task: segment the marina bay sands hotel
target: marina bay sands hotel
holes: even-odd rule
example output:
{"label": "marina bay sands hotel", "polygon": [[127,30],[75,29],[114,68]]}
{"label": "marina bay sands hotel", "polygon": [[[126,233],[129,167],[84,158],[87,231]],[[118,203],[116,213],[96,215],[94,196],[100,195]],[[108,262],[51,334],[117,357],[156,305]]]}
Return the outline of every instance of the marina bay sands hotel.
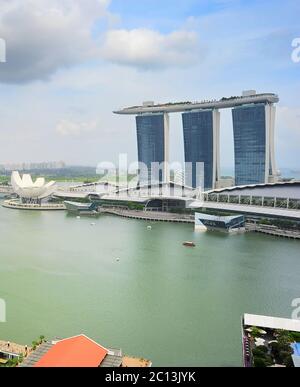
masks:
{"label": "marina bay sands hotel", "polygon": [[169,182],[168,164],[169,160],[169,113],[182,113],[185,155],[185,162],[192,166],[190,173],[185,172],[185,176],[195,189],[198,185],[199,178],[196,166],[199,162],[204,164],[204,189],[217,189],[220,178],[220,109],[232,109],[234,140],[235,164],[235,185],[264,184],[275,180],[277,173],[274,140],[275,118],[276,109],[275,104],[279,102],[279,96],[271,93],[257,94],[254,90],[243,92],[242,96],[237,97],[223,98],[218,101],[188,102],[161,104],[157,105],[152,102],[146,102],[141,106],[130,107],[113,113],[127,115],[135,115],[136,119],[139,162],[148,166],[148,177],[139,175],[141,180],[145,183],[151,179],[151,163],[159,163],[165,166],[159,176],[159,182]]}

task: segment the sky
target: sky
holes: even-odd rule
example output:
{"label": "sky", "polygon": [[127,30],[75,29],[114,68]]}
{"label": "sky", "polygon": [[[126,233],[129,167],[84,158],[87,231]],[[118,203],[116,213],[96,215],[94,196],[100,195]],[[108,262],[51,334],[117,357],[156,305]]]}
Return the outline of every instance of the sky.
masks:
{"label": "sky", "polygon": [[[300,63],[292,60],[293,40],[300,37],[299,19],[300,13],[300,1],[293,0],[141,0],[0,0],[0,39],[6,42],[6,63],[0,63],[0,132],[1,138],[0,163],[56,161],[62,160],[71,165],[96,165],[103,161],[116,162],[120,153],[127,153],[130,161],[135,161],[137,157],[136,135],[134,117],[113,115],[112,111],[122,107],[140,104],[148,99],[157,102],[182,101],[194,101],[241,94],[243,90],[254,89],[258,92],[273,92],[280,95],[276,123],[276,146],[278,167],[299,169],[300,131]],[[223,172],[233,166],[233,142],[231,111],[221,111],[221,161]],[[183,134],[180,114],[171,115],[171,161],[183,160]]]}

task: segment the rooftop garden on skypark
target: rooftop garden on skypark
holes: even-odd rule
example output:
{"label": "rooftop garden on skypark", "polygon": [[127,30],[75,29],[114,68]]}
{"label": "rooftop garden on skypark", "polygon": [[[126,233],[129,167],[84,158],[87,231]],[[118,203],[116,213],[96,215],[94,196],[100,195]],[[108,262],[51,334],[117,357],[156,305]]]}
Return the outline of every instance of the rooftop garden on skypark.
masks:
{"label": "rooftop garden on skypark", "polygon": [[195,102],[189,101],[180,101],[176,102],[160,103],[147,106],[148,105],[141,106],[135,105],[137,106],[133,106],[126,108],[129,110],[134,109],[138,109],[142,107],[146,108],[155,107],[178,106],[176,105],[190,105],[201,104],[210,103],[223,102],[242,99],[246,98],[267,96],[269,95],[276,96],[276,94],[272,93],[259,93],[255,94],[246,96],[239,96],[223,97],[219,100],[215,99],[208,100],[194,101]]}

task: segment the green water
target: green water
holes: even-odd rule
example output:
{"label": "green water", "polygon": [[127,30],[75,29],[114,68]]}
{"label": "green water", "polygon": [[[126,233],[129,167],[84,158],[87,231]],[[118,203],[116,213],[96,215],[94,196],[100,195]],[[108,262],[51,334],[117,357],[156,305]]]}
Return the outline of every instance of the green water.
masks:
{"label": "green water", "polygon": [[[292,299],[300,297],[300,265],[299,242],[252,234],[231,236],[215,233],[195,234],[192,225],[156,223],[151,231],[147,230],[147,223],[107,216],[96,219],[69,217],[64,212],[40,213],[16,211],[0,208],[0,298],[5,299],[7,304],[7,324],[0,323],[0,339],[28,344],[42,333],[49,338],[70,336],[85,333],[106,346],[121,347],[125,353],[151,359],[154,365],[203,366],[240,366],[241,361],[240,315],[245,312],[290,317]],[[186,240],[194,240],[198,246],[194,249],[184,248],[181,243]]]}

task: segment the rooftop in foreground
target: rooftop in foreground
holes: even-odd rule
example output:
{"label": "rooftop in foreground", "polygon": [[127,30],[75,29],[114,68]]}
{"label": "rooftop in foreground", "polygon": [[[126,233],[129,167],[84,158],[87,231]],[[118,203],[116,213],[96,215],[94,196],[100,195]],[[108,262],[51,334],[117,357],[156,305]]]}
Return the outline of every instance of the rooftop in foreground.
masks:
{"label": "rooftop in foreground", "polygon": [[137,368],[135,367],[142,368],[146,368],[151,366],[151,362],[148,360],[142,358],[138,358],[126,356],[124,356],[122,362],[122,367],[127,368],[125,367],[132,368]]}
{"label": "rooftop in foreground", "polygon": [[25,355],[30,351],[30,348],[27,349],[27,351],[25,346],[14,343],[13,343],[6,341],[0,341],[0,354],[2,353],[7,354],[11,354],[16,356]]}
{"label": "rooftop in foreground", "polygon": [[37,367],[99,367],[102,362],[108,353],[108,350],[82,334],[78,336],[60,341],[51,347],[47,353],[33,366]]}
{"label": "rooftop in foreground", "polygon": [[273,93],[269,93],[257,94],[253,93],[252,95],[248,95],[238,96],[226,98],[225,97],[219,100],[204,101],[198,102],[180,102],[161,104],[154,104],[153,102],[145,103],[141,106],[134,106],[125,108],[120,110],[114,111],[115,114],[130,115],[134,115],[152,113],[170,113],[187,112],[195,110],[208,109],[220,109],[231,108],[249,104],[258,103],[263,103],[268,104],[279,103],[279,96]]}
{"label": "rooftop in foreground", "polygon": [[283,367],[287,368],[300,367],[300,320],[257,315],[245,314],[242,321],[243,353],[244,366],[247,368]]}
{"label": "rooftop in foreground", "polygon": [[122,349],[105,348],[82,333],[81,335],[72,337],[61,340],[47,341],[38,346],[35,351],[31,352],[24,362],[20,364],[20,367],[58,368],[63,367],[79,368],[118,367],[151,367],[152,363],[149,361],[141,358],[123,357]]}

